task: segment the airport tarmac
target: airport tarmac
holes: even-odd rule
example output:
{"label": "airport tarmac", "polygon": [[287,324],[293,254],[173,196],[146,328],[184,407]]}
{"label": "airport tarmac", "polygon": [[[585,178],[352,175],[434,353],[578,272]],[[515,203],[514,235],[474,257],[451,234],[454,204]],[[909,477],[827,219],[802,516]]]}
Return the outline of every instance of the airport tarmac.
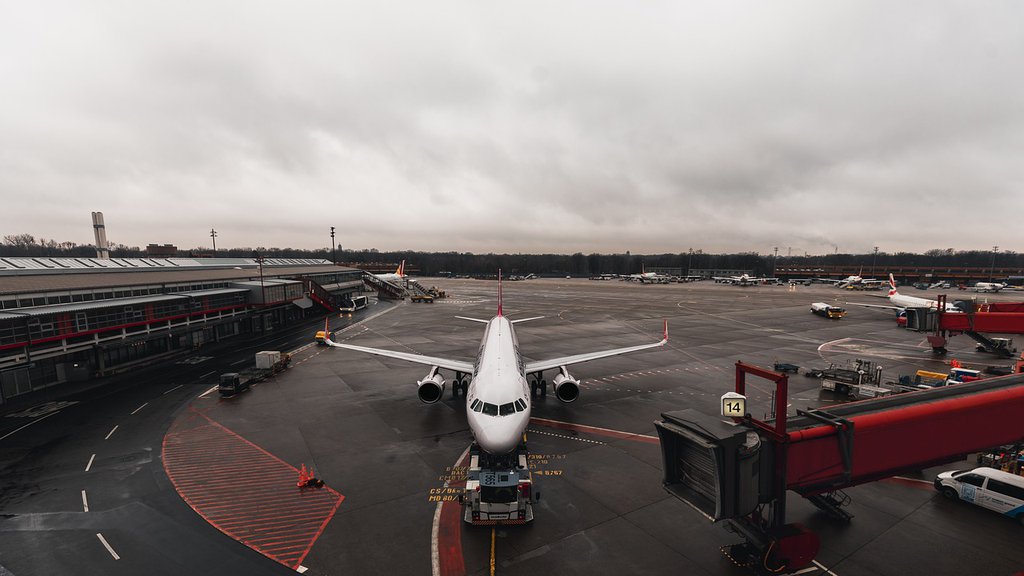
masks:
{"label": "airport tarmac", "polygon": [[[888,379],[923,369],[946,371],[948,366],[932,357],[923,335],[897,328],[891,312],[847,306],[848,316],[834,321],[810,314],[810,302],[854,301],[884,303],[876,293],[850,294],[828,286],[731,286],[709,283],[646,285],[614,281],[544,279],[505,283],[504,311],[511,318],[546,317],[516,326],[522,355],[533,360],[657,341],[667,317],[671,339],[665,348],[581,364],[570,370],[583,381],[579,400],[564,405],[550,395],[535,400],[528,435],[538,501],[531,526],[475,527],[463,524],[455,496],[470,438],[462,397],[424,406],[417,398],[415,382],[426,374],[426,367],[341,349],[304,346],[287,372],[231,399],[201,389],[149,409],[157,443],[130,465],[153,479],[150,495],[142,499],[174,519],[175,530],[162,529],[170,547],[198,535],[208,546],[197,557],[223,555],[217,572],[283,574],[295,570],[312,574],[748,574],[722,555],[720,547],[740,541],[668,494],[661,486],[661,456],[653,423],[663,412],[689,408],[717,414],[720,395],[733,389],[736,360],[769,367],[777,361],[815,369],[861,357],[879,363]],[[849,489],[853,522],[839,525],[796,495],[790,495],[788,521],[804,523],[821,536],[822,549],[810,574],[854,575],[897,574],[1013,574],[1024,569],[1021,525],[984,509],[942,499],[930,484],[937,470],[957,468],[957,464]],[[453,316],[491,317],[497,305],[494,281],[429,279],[452,296],[434,303],[373,307],[335,339],[363,345],[473,361],[482,335],[480,326]],[[178,556],[169,565],[149,534],[124,530],[114,534],[125,562],[111,561],[88,527],[73,525],[59,556],[69,558],[80,546],[89,550],[72,565],[50,564],[46,573],[134,573],[123,566],[150,566],[150,573],[174,573],[182,567],[206,571]],[[60,515],[18,520],[35,509],[32,497],[0,503],[2,540],[15,533],[26,547],[38,522],[61,522]],[[803,375],[790,377],[790,411],[842,401]],[[53,456],[47,465],[19,471],[19,482],[44,486],[73,473]],[[949,355],[969,367],[1003,363],[974,351],[973,340],[952,338]],[[7,544],[0,543],[0,563],[15,575],[42,573]],[[765,383],[748,384],[748,410],[756,415],[768,412],[771,388]],[[326,484],[323,489],[298,490],[293,483],[301,466],[311,467]],[[60,514],[68,489],[59,498],[39,492],[48,514]],[[112,496],[109,514],[127,516],[131,498]],[[119,484],[132,473],[109,474],[106,490],[117,494]],[[36,449],[60,454],[66,435]],[[965,295],[992,300],[1020,300],[1015,294]],[[75,447],[75,465],[87,450]]]}

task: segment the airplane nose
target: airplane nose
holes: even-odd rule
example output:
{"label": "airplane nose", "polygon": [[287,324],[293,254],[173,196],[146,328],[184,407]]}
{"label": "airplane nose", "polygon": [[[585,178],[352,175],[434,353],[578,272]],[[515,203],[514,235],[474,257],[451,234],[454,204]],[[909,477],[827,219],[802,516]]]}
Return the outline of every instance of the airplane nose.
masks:
{"label": "airplane nose", "polygon": [[479,446],[488,453],[499,455],[508,453],[515,449],[519,442],[520,438],[517,433],[491,427],[480,429],[476,435],[476,439]]}

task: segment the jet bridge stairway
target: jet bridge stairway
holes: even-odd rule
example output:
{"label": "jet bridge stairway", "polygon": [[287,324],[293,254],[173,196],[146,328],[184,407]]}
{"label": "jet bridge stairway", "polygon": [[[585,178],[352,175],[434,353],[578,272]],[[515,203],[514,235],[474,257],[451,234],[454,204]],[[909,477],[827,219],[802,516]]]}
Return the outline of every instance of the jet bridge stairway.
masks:
{"label": "jet bridge stairway", "polygon": [[365,285],[378,292],[378,298],[400,300],[404,299],[406,295],[406,290],[402,287],[387,281],[383,280],[372,274],[364,272],[362,278]]}
{"label": "jet bridge stairway", "polygon": [[311,300],[330,312],[334,312],[338,311],[339,305],[335,296],[334,296],[316,281],[306,277],[300,277],[304,287],[304,290]]}
{"label": "jet bridge stairway", "polygon": [[789,490],[809,499],[833,517],[847,520],[851,517],[840,508],[848,500],[841,489],[948,462],[991,447],[1024,441],[1019,415],[1024,411],[1024,373],[804,411],[798,409],[794,417],[787,415],[788,383],[787,375],[737,362],[735,396],[723,395],[723,410],[733,398],[745,398],[745,377],[750,374],[771,380],[776,384],[773,422],[760,421],[749,414],[726,421],[719,415],[710,415],[691,409],[666,413],[656,423],[662,451],[665,489],[713,521],[727,520],[729,529],[743,537],[745,542],[722,550],[732,559],[745,565],[770,567],[771,573],[798,570],[812,562],[821,544],[816,535],[799,524],[786,524],[786,495]]}

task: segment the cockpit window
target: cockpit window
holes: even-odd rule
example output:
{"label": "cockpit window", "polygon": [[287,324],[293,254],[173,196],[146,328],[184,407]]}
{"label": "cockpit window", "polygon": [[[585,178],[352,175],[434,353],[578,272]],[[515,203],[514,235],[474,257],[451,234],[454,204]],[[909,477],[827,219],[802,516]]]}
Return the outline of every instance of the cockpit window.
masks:
{"label": "cockpit window", "polygon": [[515,407],[514,403],[508,403],[500,406],[500,415],[503,416],[515,413]]}
{"label": "cockpit window", "polygon": [[526,405],[525,401],[521,399],[518,399],[515,401],[516,411],[519,412],[525,411],[526,407]]}
{"label": "cockpit window", "polygon": [[483,406],[483,414],[491,416],[498,416],[498,406],[494,404],[484,403]]}
{"label": "cockpit window", "polygon": [[471,405],[471,409],[476,412],[481,412],[483,404],[479,399],[475,399]]}

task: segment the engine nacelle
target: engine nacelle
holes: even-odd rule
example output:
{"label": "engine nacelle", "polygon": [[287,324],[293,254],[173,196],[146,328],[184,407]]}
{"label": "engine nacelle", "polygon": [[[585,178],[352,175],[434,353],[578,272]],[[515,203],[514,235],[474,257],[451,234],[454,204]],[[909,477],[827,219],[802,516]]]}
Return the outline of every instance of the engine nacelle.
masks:
{"label": "engine nacelle", "polygon": [[554,376],[553,382],[555,390],[555,394],[559,401],[566,403],[570,403],[576,400],[579,396],[579,389],[580,381],[574,378],[565,371]]}
{"label": "engine nacelle", "polygon": [[443,397],[445,385],[445,379],[434,370],[422,380],[417,381],[418,388],[417,393],[420,400],[424,403],[430,404],[435,403]]}

